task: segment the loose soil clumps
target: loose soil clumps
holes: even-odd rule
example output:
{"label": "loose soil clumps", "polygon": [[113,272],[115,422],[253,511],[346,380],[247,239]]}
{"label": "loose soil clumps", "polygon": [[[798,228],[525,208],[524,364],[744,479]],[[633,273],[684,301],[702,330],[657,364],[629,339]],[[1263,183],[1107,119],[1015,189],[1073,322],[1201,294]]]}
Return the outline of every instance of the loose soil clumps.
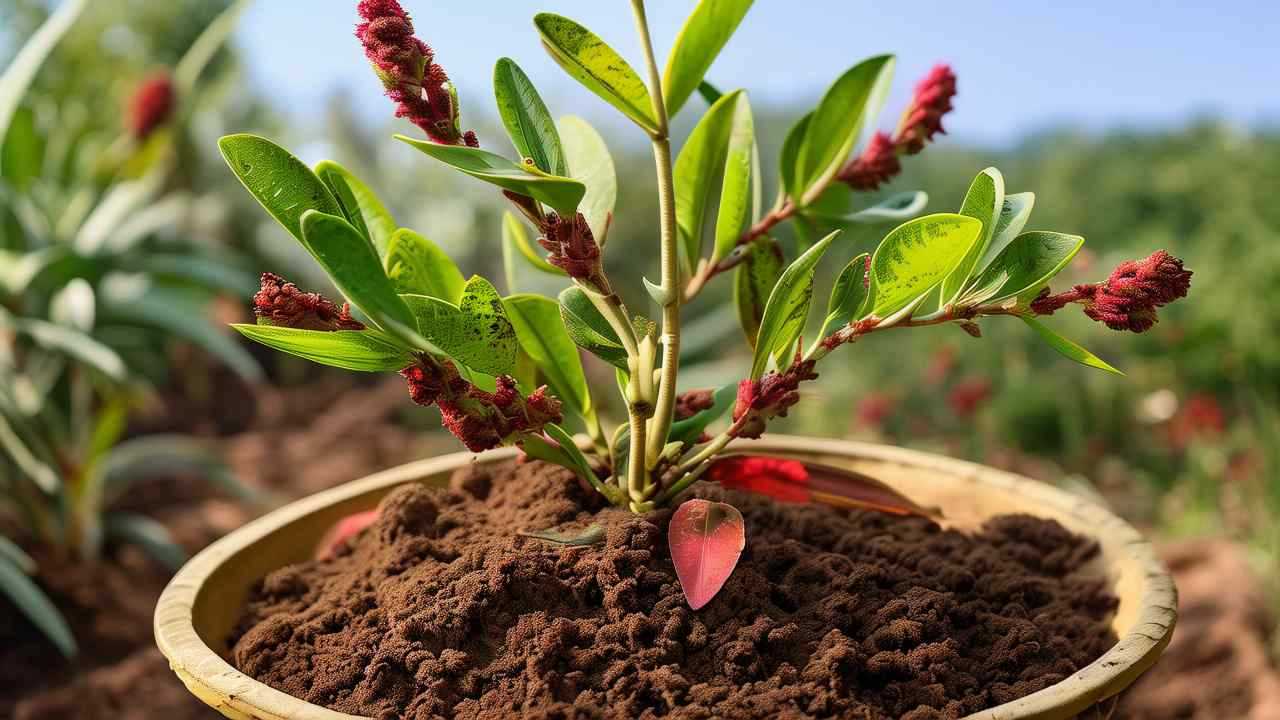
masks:
{"label": "loose soil clumps", "polygon": [[[232,662],[242,671],[294,696],[344,712],[380,718],[901,718],[912,720],[959,717],[1049,687],[1095,659],[1116,642],[1108,624],[1116,604],[1101,578],[1085,570],[1099,547],[1053,522],[1020,515],[996,517],[974,535],[945,529],[926,519],[776,502],[700,483],[692,495],[733,503],[745,516],[748,539],[740,564],[720,594],[696,614],[684,601],[665,543],[670,510],[639,517],[602,506],[600,498],[563,469],[536,462],[476,465],[457,471],[449,489],[407,484],[383,499],[379,521],[340,548],[335,558],[284,567],[260,581],[230,642]],[[607,528],[603,544],[582,547],[561,546],[515,534],[519,530],[584,528],[593,522]]]}

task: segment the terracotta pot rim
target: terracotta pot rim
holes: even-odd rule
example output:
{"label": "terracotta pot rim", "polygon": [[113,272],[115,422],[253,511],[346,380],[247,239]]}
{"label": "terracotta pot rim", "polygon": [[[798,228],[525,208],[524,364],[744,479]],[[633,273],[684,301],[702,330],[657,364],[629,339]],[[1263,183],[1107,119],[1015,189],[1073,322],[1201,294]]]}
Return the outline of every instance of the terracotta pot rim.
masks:
{"label": "terracotta pot rim", "polygon": [[[1177,613],[1176,587],[1151,546],[1133,527],[1098,504],[1043,483],[973,463],[922,452],[861,442],[779,436],[739,444],[743,451],[799,456],[821,456],[931,470],[955,477],[956,482],[1008,495],[1066,519],[1095,536],[1133,568],[1141,587],[1136,616],[1108,652],[1061,682],[1020,699],[968,716],[971,720],[1066,719],[1121,692],[1156,661],[1171,639]],[[357,717],[304,702],[237,671],[207,644],[196,629],[195,612],[202,594],[222,591],[207,580],[229,559],[285,527],[314,514],[401,484],[440,475],[469,462],[493,462],[515,457],[518,451],[508,447],[477,456],[464,452],[404,464],[298,500],[251,522],[214,543],[193,557],[171,580],[157,604],[153,625],[157,644],[175,672],[193,694],[228,717],[247,720],[351,720]]]}

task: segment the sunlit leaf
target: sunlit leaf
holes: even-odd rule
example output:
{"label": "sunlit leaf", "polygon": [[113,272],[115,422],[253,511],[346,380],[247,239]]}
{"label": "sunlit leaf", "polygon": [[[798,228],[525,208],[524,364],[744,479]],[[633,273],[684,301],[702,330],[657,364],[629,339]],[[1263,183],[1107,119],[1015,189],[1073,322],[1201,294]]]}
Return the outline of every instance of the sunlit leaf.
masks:
{"label": "sunlit leaf", "polygon": [[535,172],[514,163],[499,155],[477,148],[440,144],[396,134],[395,138],[436,159],[468,175],[513,192],[533,198],[566,215],[574,214],[585,192],[584,184],[574,179]]}
{"label": "sunlit leaf", "polygon": [[437,298],[419,295],[401,295],[415,316],[419,333],[450,356],[472,369],[490,375],[508,374],[514,368],[517,345],[516,335],[501,298],[490,282],[478,276],[473,276],[468,282],[457,306]]}
{"label": "sunlit leaf", "polygon": [[[928,195],[922,191],[907,191],[897,193],[874,205],[852,212],[833,212],[811,208],[809,214],[820,219],[841,224],[869,224],[895,221],[900,222],[916,217],[928,204]],[[852,194],[847,185],[836,185],[821,198],[824,202],[830,195],[845,198]]]}
{"label": "sunlit leaf", "polygon": [[735,248],[742,231],[751,216],[754,192],[754,155],[756,151],[753,116],[747,97],[744,93],[735,104],[730,133],[724,159],[724,175],[716,224],[714,247],[710,262],[717,263]]}
{"label": "sunlit leaf", "polygon": [[1033,295],[1043,287],[1067,265],[1083,246],[1084,237],[1048,231],[1031,231],[1020,235],[1009,244],[977,281],[976,286],[982,286],[1003,274],[1007,278],[998,290],[983,302],[997,303],[1008,298],[1021,295]]}
{"label": "sunlit leaf", "polygon": [[958,214],[941,213],[929,215],[907,222],[891,231],[876,249],[872,260],[871,281],[874,300],[873,313],[880,318],[886,318],[919,300],[939,285],[959,264],[979,239],[983,228],[978,220]]}
{"label": "sunlit leaf", "polygon": [[789,354],[803,330],[812,300],[814,275],[818,263],[840,231],[836,231],[826,236],[793,262],[782,274],[769,296],[756,343],[751,372],[752,380],[761,377],[767,368],[770,356]]}
{"label": "sunlit leaf", "polygon": [[731,505],[700,499],[693,499],[682,503],[671,517],[668,533],[668,544],[679,582],[691,609],[697,610],[704,606],[720,591],[731,575],[745,546],[745,526],[741,513]]}
{"label": "sunlit leaf", "polygon": [[567,176],[568,172],[559,134],[545,104],[530,80],[520,67],[511,58],[502,58],[497,61],[494,71],[494,90],[499,113],[508,134],[521,157],[533,160],[534,164],[544,172],[559,176]]}
{"label": "sunlit leaf", "polygon": [[301,221],[303,214],[311,210],[334,216],[342,216],[342,208],[322,181],[301,161],[279,146],[264,138],[248,134],[226,135],[218,141],[219,148],[228,166],[255,199],[298,240],[303,240]]}
{"label": "sunlit leaf", "polygon": [[[682,261],[686,273],[692,274],[701,256],[703,228],[710,205],[710,200],[720,178],[716,174],[724,164],[735,126],[750,122],[750,108],[745,103],[745,94],[740,89],[724,96],[708,110],[691,133],[675,162],[673,175],[675,184],[676,218]],[[740,101],[746,115],[746,121],[735,123]],[[749,124],[744,128],[749,132]]]}
{"label": "sunlit leaf", "polygon": [[819,188],[843,166],[857,142],[867,118],[877,113],[890,84],[895,61],[892,55],[882,55],[867,59],[849,70],[833,83],[814,112],[806,130],[803,145],[798,157],[797,188],[803,205],[812,199],[807,196],[814,190]]}
{"label": "sunlit leaf", "polygon": [[654,133],[658,129],[648,88],[636,72],[617,52],[594,33],[571,19],[552,13],[540,13],[534,16],[534,23],[549,54],[568,74],[645,129]]}
{"label": "sunlit leaf", "polygon": [[1004,204],[1004,182],[1002,174],[993,166],[980,172],[971,183],[959,213],[982,222],[982,231],[977,241],[941,286],[941,308],[955,300],[970,280],[979,259],[983,256],[992,238]]}
{"label": "sunlit leaf", "polygon": [[803,190],[800,163],[801,155],[809,125],[813,116],[813,112],[804,116],[790,129],[785,137],[780,153],[779,165],[780,171],[780,184],[786,195],[794,202],[798,204]]}
{"label": "sunlit leaf", "polygon": [[863,253],[849,262],[838,276],[828,301],[827,314],[818,338],[824,337],[834,328],[845,325],[854,320],[860,319],[869,295],[866,282],[868,253]]}
{"label": "sunlit leaf", "polygon": [[687,19],[676,39],[669,55],[663,78],[663,91],[668,114],[674,117],[700,84],[715,59],[739,25],[752,5],[754,0],[701,0]]}
{"label": "sunlit leaf", "polygon": [[1032,191],[1005,195],[1000,214],[992,233],[992,238],[979,262],[975,267],[974,274],[981,275],[1015,238],[1022,233],[1034,206],[1035,195]]}
{"label": "sunlit leaf", "polygon": [[373,331],[355,331],[351,330],[325,331],[252,324],[233,324],[232,327],[248,338],[277,350],[321,364],[353,371],[376,372],[397,371],[413,364],[413,357],[406,350]]}
{"label": "sunlit leaf", "polygon": [[380,257],[386,258],[392,237],[397,229],[397,224],[385,206],[370,188],[346,169],[336,163],[325,160],[316,165],[315,172],[326,185],[342,208],[344,217],[363,234],[368,237]]}
{"label": "sunlit leaf", "polygon": [[308,209],[301,219],[303,243],[323,268],[343,295],[382,328],[389,330],[388,320],[411,328],[415,326],[414,317],[398,296],[392,283],[383,270],[382,264],[371,243],[343,218]]}
{"label": "sunlit leaf", "polygon": [[402,294],[411,293],[436,297],[455,303],[460,299],[466,281],[452,260],[434,243],[412,230],[399,229],[392,235],[385,257],[385,273],[390,280],[396,292]]}

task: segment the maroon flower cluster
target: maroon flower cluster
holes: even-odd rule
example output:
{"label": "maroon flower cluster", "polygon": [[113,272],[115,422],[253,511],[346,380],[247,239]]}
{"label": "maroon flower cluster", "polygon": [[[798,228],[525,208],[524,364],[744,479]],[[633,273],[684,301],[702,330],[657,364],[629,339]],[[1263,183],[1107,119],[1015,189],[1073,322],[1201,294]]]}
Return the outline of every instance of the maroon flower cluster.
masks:
{"label": "maroon flower cluster", "polygon": [[1104,282],[1091,285],[1077,285],[1071,291],[1051,296],[1047,288],[1029,305],[1037,315],[1049,315],[1071,303],[1084,303],[1084,313],[1092,319],[1103,323],[1112,329],[1140,333],[1150,329],[1157,321],[1157,309],[1177,299],[1185,297],[1189,289],[1192,271],[1184,269],[1182,261],[1161,249],[1143,260],[1126,261],[1118,266]]}
{"label": "maroon flower cluster", "polygon": [[169,120],[176,105],[176,92],[170,75],[164,71],[160,71],[143,80],[134,90],[128,101],[125,122],[126,127],[131,136],[137,140],[143,140]]}
{"label": "maroon flower cluster", "polygon": [[406,368],[399,373],[406,379],[411,397],[415,403],[425,406],[436,404],[440,409],[444,426],[471,451],[479,452],[501,446],[514,435],[524,433],[541,434],[546,423],[559,423],[562,419],[560,402],[548,394],[545,385],[526,397],[520,393],[514,380],[507,375],[496,378],[496,389],[492,393],[482,390],[461,377],[452,362],[424,357],[421,364]]}
{"label": "maroon flower cluster", "polygon": [[774,417],[785,417],[789,409],[800,400],[798,389],[800,382],[816,379],[819,375],[814,371],[815,361],[796,361],[785,372],[770,371],[758,380],[744,379],[739,384],[733,415],[734,424],[733,437],[758,438],[763,434],[767,421]]}
{"label": "maroon flower cluster", "polygon": [[567,219],[551,211],[547,214],[540,224],[542,235],[538,240],[539,244],[549,252],[548,262],[564,270],[570,277],[583,281],[598,290],[607,294],[611,291],[603,271],[600,248],[583,214],[578,212],[572,219]]}
{"label": "maroon flower cluster", "polygon": [[364,22],[358,24],[355,33],[391,99],[397,103],[396,116],[407,118],[425,132],[432,141],[441,144],[479,146],[474,132],[463,133],[459,126],[459,109],[446,72],[436,63],[431,48],[414,36],[414,27],[410,17],[397,0],[361,0],[357,10]]}
{"label": "maroon flower cluster", "polygon": [[344,304],[340,309],[336,304],[319,294],[304,292],[295,285],[272,273],[267,272],[261,275],[259,292],[253,298],[254,312],[257,317],[267,320],[274,325],[301,329],[326,331],[347,330],[363,330],[365,326],[350,315],[349,304]]}
{"label": "maroon flower cluster", "polygon": [[836,178],[858,191],[872,191],[901,172],[900,154],[917,154],[937,133],[945,133],[941,120],[952,108],[951,100],[956,95],[956,77],[948,65],[938,64],[916,87],[914,97],[897,131],[892,137],[882,132],[877,132],[860,155],[843,168]]}

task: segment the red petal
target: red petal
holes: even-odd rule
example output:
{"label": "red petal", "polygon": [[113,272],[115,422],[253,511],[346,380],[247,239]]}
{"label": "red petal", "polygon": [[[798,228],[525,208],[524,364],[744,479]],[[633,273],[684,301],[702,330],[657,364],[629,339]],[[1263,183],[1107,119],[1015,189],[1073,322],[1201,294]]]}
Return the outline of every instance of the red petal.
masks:
{"label": "red petal", "polygon": [[376,521],[378,516],[378,510],[371,510],[346,516],[332,526],[317,544],[315,554],[316,559],[323,560],[334,556],[338,547],[343,543]]}
{"label": "red petal", "polygon": [[808,474],[803,464],[797,461],[758,456],[737,456],[718,461],[708,470],[708,478],[726,487],[764,495],[785,502],[803,503],[811,500],[807,486]]}
{"label": "red petal", "polygon": [[684,502],[673,515],[669,527],[669,546],[673,562],[683,591],[691,608],[697,610],[704,606],[719,592],[734,570],[745,545],[744,521],[740,512],[731,505],[699,499]]}

